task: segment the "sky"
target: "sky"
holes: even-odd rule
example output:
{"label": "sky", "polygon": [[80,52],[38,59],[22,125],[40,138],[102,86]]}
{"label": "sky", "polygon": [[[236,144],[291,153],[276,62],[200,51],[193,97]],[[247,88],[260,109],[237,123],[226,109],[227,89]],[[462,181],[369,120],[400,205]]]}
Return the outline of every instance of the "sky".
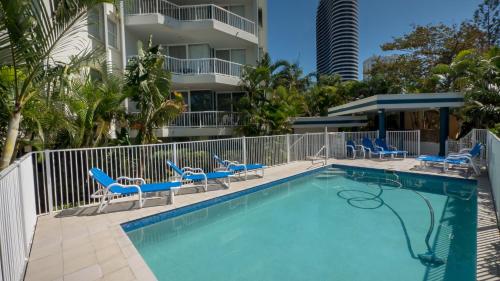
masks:
{"label": "sky", "polygon": [[[362,62],[367,58],[373,55],[381,55],[380,45],[390,41],[394,37],[400,36],[410,31],[413,24],[424,25],[431,23],[459,24],[463,19],[471,19],[474,11],[483,0],[359,0],[360,20],[360,63],[359,70],[362,74]],[[316,11],[319,0],[268,0],[269,17],[268,46],[272,60],[284,59],[294,62],[299,62],[306,74],[316,70],[316,50],[315,25]]]}

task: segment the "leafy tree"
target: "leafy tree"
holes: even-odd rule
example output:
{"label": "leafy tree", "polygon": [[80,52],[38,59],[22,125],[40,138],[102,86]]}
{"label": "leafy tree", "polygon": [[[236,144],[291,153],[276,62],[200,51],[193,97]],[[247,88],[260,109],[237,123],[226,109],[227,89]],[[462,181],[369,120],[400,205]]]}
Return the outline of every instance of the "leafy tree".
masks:
{"label": "leafy tree", "polygon": [[43,80],[47,78],[46,67],[55,60],[56,55],[67,48],[76,34],[84,27],[83,23],[86,18],[89,9],[100,3],[109,2],[105,0],[85,0],[65,1],[43,0],[15,1],[3,0],[0,3],[0,51],[0,67],[12,67],[12,82],[7,89],[0,89],[3,101],[9,95],[7,108],[9,119],[0,161],[0,169],[7,167],[13,158],[16,144],[18,140],[19,130],[22,118],[23,110],[27,103],[44,88]]}
{"label": "leafy tree", "polygon": [[474,14],[474,23],[486,34],[487,42],[490,46],[500,45],[500,0],[484,0],[482,4],[480,4],[478,8]]}
{"label": "leafy tree", "polygon": [[182,96],[178,94],[174,94],[173,99],[171,99],[170,83],[171,77],[169,72],[164,69],[164,57],[159,45],[153,47],[152,37],[150,37],[147,49],[143,49],[142,43],[138,42],[138,56],[132,58],[127,66],[126,77],[126,91],[127,95],[132,101],[136,102],[139,112],[130,116],[132,125],[138,132],[136,139],[136,143],[141,144],[153,143],[157,141],[154,135],[154,129],[165,125],[176,117],[183,111],[184,107]]}
{"label": "leafy tree", "polygon": [[[121,76],[108,73],[104,64],[91,67],[86,67],[87,71],[76,73],[63,71],[57,79],[62,82],[52,84],[54,88],[50,97],[39,95],[33,98],[25,107],[22,128],[22,141],[39,149],[56,148],[71,148],[94,147],[108,143],[113,122],[121,120],[125,114],[121,104],[125,98],[122,92],[123,81]],[[41,113],[39,108],[46,108]]]}
{"label": "leafy tree", "polygon": [[241,88],[248,93],[248,96],[242,99],[238,107],[242,113],[245,125],[241,128],[241,132],[247,135],[263,135],[290,132],[291,128],[290,117],[295,117],[302,113],[304,109],[304,100],[301,89],[303,89],[307,83],[302,75],[302,71],[298,65],[282,61],[272,62],[267,53],[258,63],[256,67],[246,67],[242,77]]}
{"label": "leafy tree", "polygon": [[461,52],[447,69],[447,75],[450,76],[452,81],[451,88],[456,91],[466,92],[466,105],[463,109],[464,117],[467,126],[478,128],[493,127],[500,122],[500,47],[494,47],[487,52],[482,54],[473,50],[468,50]]}
{"label": "leafy tree", "polygon": [[340,93],[339,89],[342,82],[340,75],[327,75],[325,76],[320,76],[318,82],[305,93],[305,100],[306,110],[305,114],[308,116],[328,116],[328,109],[334,106],[340,105],[344,103],[347,99]]}

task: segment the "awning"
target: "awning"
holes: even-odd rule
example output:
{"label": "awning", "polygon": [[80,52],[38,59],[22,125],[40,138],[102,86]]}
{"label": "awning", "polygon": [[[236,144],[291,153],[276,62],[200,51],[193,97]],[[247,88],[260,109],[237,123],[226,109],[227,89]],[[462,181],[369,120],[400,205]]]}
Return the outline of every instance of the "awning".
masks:
{"label": "awning", "polygon": [[464,94],[460,93],[427,93],[423,94],[397,94],[377,95],[335,107],[329,109],[329,117],[337,116],[359,114],[364,114],[377,111],[383,109],[388,112],[395,112],[425,110],[443,108],[453,108],[462,107],[464,104]]}
{"label": "awning", "polygon": [[298,117],[293,120],[293,128],[323,128],[325,127],[332,128],[361,127],[366,126],[368,121],[366,116],[337,116],[335,117]]}

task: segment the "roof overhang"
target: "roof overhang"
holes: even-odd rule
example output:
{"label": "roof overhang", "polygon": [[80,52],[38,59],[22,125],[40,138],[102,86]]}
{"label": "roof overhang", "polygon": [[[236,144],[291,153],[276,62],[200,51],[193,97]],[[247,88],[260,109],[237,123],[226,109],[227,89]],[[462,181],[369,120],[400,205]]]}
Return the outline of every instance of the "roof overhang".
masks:
{"label": "roof overhang", "polygon": [[363,127],[367,125],[368,120],[366,116],[339,116],[335,117],[298,117],[293,120],[293,128],[336,128],[359,127]]}
{"label": "roof overhang", "polygon": [[451,108],[462,107],[464,104],[464,94],[460,93],[426,93],[424,94],[397,94],[377,95],[335,107],[329,109],[329,116],[337,116],[357,114],[363,114],[376,111],[383,109],[389,112],[393,111],[394,112],[426,110],[445,107]]}

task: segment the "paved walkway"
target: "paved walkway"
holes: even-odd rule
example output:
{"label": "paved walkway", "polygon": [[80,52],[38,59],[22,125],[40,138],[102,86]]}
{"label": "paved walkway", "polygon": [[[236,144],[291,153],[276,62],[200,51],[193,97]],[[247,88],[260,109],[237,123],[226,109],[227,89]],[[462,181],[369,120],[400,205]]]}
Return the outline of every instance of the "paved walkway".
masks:
{"label": "paved walkway", "polygon": [[[293,175],[322,166],[322,164],[313,164],[303,161],[266,169],[265,178],[252,178],[247,181],[237,181],[232,183],[230,189],[225,189],[215,186],[209,188],[209,192],[198,192],[194,188],[184,190],[185,194],[175,197],[174,205],[166,205],[164,199],[148,200],[144,209],[137,209],[136,203],[130,201],[115,203],[109,206],[105,214],[95,215],[96,207],[83,208],[68,210],[53,215],[41,216],[38,221],[25,280],[48,281],[76,281],[113,280],[126,281],[139,280],[144,281],[156,279],[119,224],[132,220],[152,215],[238,191]],[[499,263],[497,254],[500,238],[488,191],[488,182],[481,178],[480,185],[478,217],[478,280],[497,280]],[[329,163],[405,171],[413,171],[417,163],[412,159],[393,161],[359,160],[333,160]],[[425,173],[424,171],[414,171],[412,172]]]}

